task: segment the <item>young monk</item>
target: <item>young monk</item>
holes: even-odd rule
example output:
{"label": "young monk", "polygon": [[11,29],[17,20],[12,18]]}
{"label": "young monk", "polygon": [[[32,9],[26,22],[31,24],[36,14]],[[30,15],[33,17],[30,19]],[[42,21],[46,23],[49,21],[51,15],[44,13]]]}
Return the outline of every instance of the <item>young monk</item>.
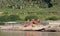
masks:
{"label": "young monk", "polygon": [[33,27],[35,27],[36,21],[37,20],[33,19],[31,20],[32,26]]}
{"label": "young monk", "polygon": [[31,20],[32,24],[36,24],[36,20],[34,19]]}
{"label": "young monk", "polygon": [[38,19],[37,22],[37,24],[41,24],[43,22]]}
{"label": "young monk", "polygon": [[30,24],[30,20],[27,20],[24,26],[25,27],[29,26]]}

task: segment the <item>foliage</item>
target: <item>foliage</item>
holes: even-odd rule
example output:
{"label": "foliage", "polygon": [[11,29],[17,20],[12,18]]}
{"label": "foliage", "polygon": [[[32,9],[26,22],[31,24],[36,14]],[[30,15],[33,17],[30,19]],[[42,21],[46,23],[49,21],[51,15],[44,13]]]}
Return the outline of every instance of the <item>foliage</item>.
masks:
{"label": "foliage", "polygon": [[[0,16],[5,15],[5,16],[13,14],[19,16],[20,16],[20,17],[23,21],[27,15],[29,16],[30,15],[37,14],[35,15],[39,17],[39,19],[44,20],[48,17],[50,16],[50,17],[54,15],[57,15],[55,16],[60,17],[60,14],[59,10],[60,12],[60,7],[53,7],[51,8],[45,8],[47,9],[43,8],[30,8],[18,9],[14,9],[14,10],[10,8],[2,8],[4,9],[0,8],[0,11],[4,13],[1,14],[0,12]],[[8,20],[8,19],[7,18],[7,20]]]}
{"label": "foliage", "polygon": [[[19,9],[27,7],[31,7],[29,6],[33,7],[37,6],[38,7],[43,7],[40,5],[45,5],[41,3],[44,3],[43,0],[4,0],[0,0],[0,6],[1,8],[5,7],[3,8],[7,7],[15,9],[17,9],[15,8]],[[59,2],[59,0],[58,1],[54,0],[56,1],[50,0],[44,0],[46,3],[54,4],[49,2]],[[28,1],[28,2],[27,3],[27,1]],[[30,2],[29,3],[29,1],[30,1]]]}
{"label": "foliage", "polygon": [[0,16],[0,22],[8,21],[7,18],[8,20],[8,16]]}
{"label": "foliage", "polygon": [[29,15],[31,16],[27,16],[26,15],[25,20],[29,20],[33,19],[38,20],[36,19],[40,18],[35,15]]}
{"label": "foliage", "polygon": [[[3,12],[2,14],[0,13],[0,21],[3,21],[1,22],[6,21],[11,21],[15,20],[13,21],[17,20],[15,18],[17,17],[13,18],[12,16],[7,16],[13,14],[18,16],[18,21],[19,19],[19,15],[21,19],[22,18],[23,21],[27,15],[30,16],[28,15],[34,14],[38,14],[36,16],[40,17],[39,18],[39,19],[44,20],[47,18],[48,19],[47,17],[51,18],[49,16],[53,17],[51,16],[56,15],[56,16],[60,17],[59,14],[60,16],[60,0],[49,0],[51,1],[47,0],[42,1],[44,0],[30,0],[32,1],[28,0],[0,0],[0,12]],[[52,8],[47,8],[50,7]],[[44,3],[44,1],[45,1],[45,2]],[[52,6],[54,7],[51,7]],[[21,10],[21,8],[22,8],[22,9]],[[6,16],[6,14],[7,14],[7,15]],[[2,16],[3,15],[5,16]],[[8,18],[9,18],[9,19],[8,20]]]}
{"label": "foliage", "polygon": [[47,18],[47,20],[58,20],[60,19],[56,16],[52,16],[52,17]]}
{"label": "foliage", "polygon": [[19,16],[15,15],[11,15],[9,16],[8,17],[9,21],[13,21],[20,20]]}
{"label": "foliage", "polygon": [[20,20],[19,16],[15,15],[9,15],[11,16],[3,15],[5,16],[0,16],[0,22],[2,22],[13,21]]}

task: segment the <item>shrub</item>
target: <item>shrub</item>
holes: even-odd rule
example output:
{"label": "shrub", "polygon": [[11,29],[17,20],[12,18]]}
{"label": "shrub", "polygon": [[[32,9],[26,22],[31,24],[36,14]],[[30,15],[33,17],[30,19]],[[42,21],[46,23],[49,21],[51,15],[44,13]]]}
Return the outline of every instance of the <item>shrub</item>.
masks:
{"label": "shrub", "polygon": [[0,22],[2,22],[13,21],[20,20],[19,16],[15,15],[9,15],[11,16],[3,15],[5,16],[0,16]]}
{"label": "shrub", "polygon": [[55,16],[54,16],[47,18],[47,20],[59,20],[59,18]]}
{"label": "shrub", "polygon": [[4,15],[6,16],[0,16],[0,22],[8,21],[8,16]]}
{"label": "shrub", "polygon": [[28,19],[30,20],[33,19],[37,20],[39,17],[35,15],[29,15],[31,16],[27,16],[26,15],[25,20],[29,20]]}
{"label": "shrub", "polygon": [[9,21],[13,21],[20,20],[19,16],[15,15],[11,15],[9,16],[8,17]]}

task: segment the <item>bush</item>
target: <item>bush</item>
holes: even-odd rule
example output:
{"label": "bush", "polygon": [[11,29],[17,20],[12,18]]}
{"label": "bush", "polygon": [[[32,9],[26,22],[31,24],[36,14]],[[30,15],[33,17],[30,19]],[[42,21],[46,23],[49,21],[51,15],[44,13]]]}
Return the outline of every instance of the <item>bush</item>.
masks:
{"label": "bush", "polygon": [[54,16],[47,18],[47,20],[59,20],[59,18],[55,16]]}
{"label": "bush", "polygon": [[0,22],[8,21],[8,16],[4,15],[6,16],[0,16]]}
{"label": "bush", "polygon": [[25,20],[28,20],[29,18],[29,20],[33,19],[37,20],[39,18],[35,15],[29,15],[31,16],[27,16],[26,15]]}
{"label": "bush", "polygon": [[11,15],[9,16],[8,17],[9,21],[13,21],[20,20],[19,16],[15,15]]}
{"label": "bush", "polygon": [[9,15],[11,16],[3,15],[5,16],[0,16],[0,22],[2,22],[13,21],[20,20],[19,16],[15,15]]}

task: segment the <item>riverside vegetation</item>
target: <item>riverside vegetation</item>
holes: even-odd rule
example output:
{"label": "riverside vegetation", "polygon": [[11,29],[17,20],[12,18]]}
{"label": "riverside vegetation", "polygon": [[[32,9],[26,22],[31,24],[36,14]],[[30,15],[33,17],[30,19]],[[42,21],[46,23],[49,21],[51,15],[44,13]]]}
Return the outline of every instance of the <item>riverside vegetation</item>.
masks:
{"label": "riverside vegetation", "polygon": [[60,20],[60,0],[0,0],[0,22],[4,22],[13,21],[24,21],[28,19],[34,18],[34,19],[47,20]]}

